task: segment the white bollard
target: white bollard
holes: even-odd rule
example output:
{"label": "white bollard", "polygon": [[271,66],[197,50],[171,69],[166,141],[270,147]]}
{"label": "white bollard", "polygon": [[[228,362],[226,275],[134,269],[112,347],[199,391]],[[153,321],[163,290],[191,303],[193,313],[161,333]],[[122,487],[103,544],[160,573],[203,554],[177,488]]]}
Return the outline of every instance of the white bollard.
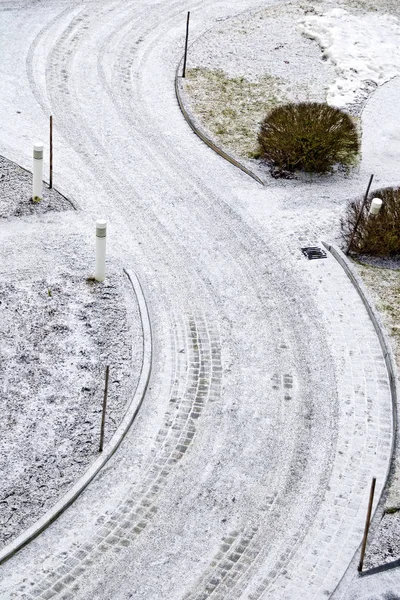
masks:
{"label": "white bollard", "polygon": [[106,246],[107,220],[96,220],[96,255],[95,278],[96,281],[104,281],[105,277]]}
{"label": "white bollard", "polygon": [[43,147],[44,147],[42,142],[36,142],[33,147],[33,186],[32,197],[33,201],[37,202],[42,199],[42,192],[43,170]]}
{"label": "white bollard", "polygon": [[369,211],[369,216],[377,216],[382,206],[382,200],[378,198],[373,198],[371,204]]}

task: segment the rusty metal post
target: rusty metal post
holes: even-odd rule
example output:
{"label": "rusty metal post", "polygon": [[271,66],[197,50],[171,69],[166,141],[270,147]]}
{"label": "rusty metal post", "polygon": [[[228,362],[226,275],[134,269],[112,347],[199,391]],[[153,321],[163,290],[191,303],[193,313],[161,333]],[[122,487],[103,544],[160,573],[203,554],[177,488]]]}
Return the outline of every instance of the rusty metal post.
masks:
{"label": "rusty metal post", "polygon": [[370,491],[369,501],[366,520],[362,545],[360,557],[360,561],[358,567],[358,572],[362,572],[363,565],[368,535],[370,524],[372,510],[374,495],[376,480],[375,476],[372,480]]}
{"label": "rusty metal post", "polygon": [[358,227],[358,225],[366,203],[370,189],[374,175],[372,174],[370,178],[366,193],[363,202],[358,216],[356,222],[350,241],[348,247],[346,251],[346,255],[348,255],[350,251],[352,243]]}
{"label": "rusty metal post", "polygon": [[190,12],[189,10],[187,15],[186,34],[185,47],[184,58],[183,69],[182,73],[182,77],[185,78],[186,70],[187,54],[188,44],[189,28]]}
{"label": "rusty metal post", "polygon": [[50,171],[49,182],[49,186],[50,190],[52,188],[53,174],[53,119],[51,115],[50,118]]}
{"label": "rusty metal post", "polygon": [[105,383],[103,403],[102,416],[101,424],[100,439],[99,452],[102,452],[104,439],[105,420],[107,401],[108,390],[109,374],[109,367],[107,364],[106,371]]}

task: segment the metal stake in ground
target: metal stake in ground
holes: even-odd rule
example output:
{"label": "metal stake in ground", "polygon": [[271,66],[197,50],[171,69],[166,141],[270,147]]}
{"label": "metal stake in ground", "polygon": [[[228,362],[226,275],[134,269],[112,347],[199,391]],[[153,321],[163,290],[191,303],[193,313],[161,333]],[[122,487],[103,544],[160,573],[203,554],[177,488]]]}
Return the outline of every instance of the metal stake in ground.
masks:
{"label": "metal stake in ground", "polygon": [[372,174],[370,178],[370,179],[364,199],[358,216],[356,222],[346,253],[346,255],[348,255],[350,251],[353,240],[356,233],[359,222],[364,209],[365,204],[367,200],[369,192],[372,182],[374,175]]}
{"label": "metal stake in ground", "polygon": [[185,46],[184,59],[183,66],[182,77],[185,78],[186,68],[187,56],[188,42],[189,28],[190,12],[189,10],[187,16],[186,33]]}
{"label": "metal stake in ground", "polygon": [[109,367],[107,364],[106,371],[105,384],[104,393],[102,413],[101,427],[100,436],[99,452],[102,452],[104,439],[105,420],[107,401],[108,390],[109,374]]}
{"label": "metal stake in ground", "polygon": [[50,118],[50,168],[49,185],[50,190],[52,187],[53,164],[53,119],[51,115]]}
{"label": "metal stake in ground", "polygon": [[368,507],[366,520],[364,533],[360,557],[360,561],[358,567],[358,572],[362,572],[363,565],[368,535],[371,517],[374,495],[376,480],[375,476],[372,480]]}

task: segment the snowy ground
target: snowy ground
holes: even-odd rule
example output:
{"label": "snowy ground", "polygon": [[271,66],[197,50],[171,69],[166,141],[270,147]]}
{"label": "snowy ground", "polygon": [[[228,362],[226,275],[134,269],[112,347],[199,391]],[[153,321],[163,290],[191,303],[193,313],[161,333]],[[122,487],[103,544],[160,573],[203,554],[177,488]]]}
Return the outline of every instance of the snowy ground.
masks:
{"label": "snowy ground", "polygon": [[[248,159],[249,151],[257,149],[256,134],[268,103],[262,101],[262,95],[273,94],[271,106],[288,101],[324,101],[349,111],[359,119],[367,99],[377,87],[400,75],[400,60],[398,49],[400,42],[400,20],[393,14],[395,7],[388,2],[380,11],[343,0],[338,7],[327,1],[301,3],[285,2],[255,11],[248,11],[216,25],[194,41],[190,48],[186,79],[179,80],[183,102],[193,122],[219,147],[241,158],[247,158],[244,164],[271,186],[271,180],[267,168],[262,162]],[[363,143],[364,162],[392,152],[397,157],[400,144],[400,132],[395,111],[390,101],[378,111],[386,114],[372,143]],[[397,485],[391,492],[390,507],[400,504],[400,492]],[[350,176],[337,173],[334,180],[331,176],[320,178],[331,185]],[[395,354],[399,358],[396,339],[393,339]],[[308,176],[300,173],[296,176],[303,179]],[[379,307],[381,311],[386,304],[382,301]],[[394,324],[389,321],[389,334]],[[373,171],[380,173],[378,164]],[[210,86],[211,73],[215,75]],[[387,303],[392,301],[388,294]]]}
{"label": "snowy ground", "polygon": [[329,87],[327,98],[327,102],[332,105],[340,107],[351,106],[356,100],[366,81],[381,85],[400,74],[400,57],[398,51],[400,40],[400,24],[396,16],[374,12],[362,12],[340,7],[327,10],[326,6],[318,3],[314,14],[305,16],[299,23],[299,28],[302,34],[318,43],[322,51],[322,59],[332,64],[335,69],[335,83]]}
{"label": "snowy ground", "polygon": [[[400,329],[399,325],[400,319],[400,269],[399,261],[373,259],[367,257],[363,257],[363,264],[355,264],[357,270],[364,282],[382,319],[386,331],[392,343],[392,349],[397,365],[397,369],[400,370]],[[400,508],[400,456],[397,455],[395,463],[392,468],[393,474],[385,503],[385,507],[388,512],[392,513]],[[398,519],[387,515],[385,529],[389,528],[387,524],[391,519],[395,524]],[[369,265],[368,261],[377,266],[375,268]],[[388,267],[387,263],[391,264],[391,268],[383,268]],[[400,547],[397,552],[400,557]]]}
{"label": "snowy ground", "polygon": [[[268,173],[265,165],[250,158],[259,151],[257,137],[260,122],[275,105],[292,101],[326,101],[332,105],[343,108],[359,119],[366,100],[376,88],[400,74],[400,60],[398,50],[400,39],[400,23],[397,17],[382,10],[368,10],[356,3],[343,0],[335,4],[328,0],[315,2],[283,2],[235,16],[222,24],[217,24],[194,42],[189,48],[186,78],[179,81],[185,105],[194,122],[205,134],[226,151],[245,161],[246,166],[268,183]],[[397,12],[392,4],[387,10]]]}
{"label": "snowy ground", "polygon": [[[263,78],[271,78],[264,83],[265,94],[274,92],[274,101],[326,101],[360,117],[367,99],[377,87],[400,74],[400,61],[398,51],[400,39],[400,21],[393,13],[398,13],[398,7],[392,3],[367,8],[356,3],[346,2],[339,3],[321,2],[295,3],[289,2],[235,16],[222,25],[218,24],[196,40],[189,50],[188,78],[179,82],[185,106],[193,121],[217,146],[242,159],[248,156],[248,138],[256,145],[257,118],[261,119],[261,111],[253,110],[244,117],[241,96],[237,88],[231,92],[230,105],[231,114],[224,119],[227,83],[244,79],[244,89],[248,88],[252,101],[254,86],[262,86]],[[375,132],[366,131],[363,147],[364,162],[374,161],[376,157],[390,154],[399,155],[399,132],[392,100],[392,94],[385,89],[376,96],[386,95],[386,102],[373,101],[375,112],[385,117],[379,121]],[[400,529],[398,516],[387,513],[377,531],[366,560],[366,568],[371,568],[400,556],[398,540]],[[392,508],[400,504],[399,471],[399,447],[396,456],[386,506]],[[220,86],[210,91],[207,80],[201,77],[202,69],[219,74]],[[271,186],[270,178],[262,170],[266,168],[255,161],[244,160],[245,164]],[[394,354],[398,358],[397,339],[393,339]],[[244,124],[248,128],[243,137],[239,134]],[[371,171],[380,173],[380,167],[377,163]],[[259,92],[256,100],[263,109]],[[385,318],[390,333],[392,323]],[[272,85],[275,80],[279,81],[279,86]],[[231,115],[236,108],[239,113]],[[390,294],[385,301],[390,303]],[[378,306],[383,311],[382,301]],[[370,105],[366,111],[372,112]]]}
{"label": "snowy ground", "polygon": [[34,215],[39,215],[51,211],[57,212],[72,209],[73,205],[70,201],[53,189],[49,189],[47,185],[43,185],[43,199],[39,202],[34,202],[30,199],[32,195],[32,174],[6,159],[0,156],[0,191],[1,195],[0,212],[0,218],[6,218],[11,216]]}
{"label": "snowy ground", "polygon": [[330,84],[334,82],[335,72],[331,64],[320,60],[320,50],[317,44],[301,34],[299,23],[307,13],[307,6],[294,2],[284,2],[245,13],[218,24],[199,38],[189,48],[187,68],[187,78],[178,80],[185,106],[196,125],[228,152],[246,160],[246,166],[255,171],[260,178],[268,183],[268,171],[259,161],[249,160],[250,156],[259,150],[257,139],[259,124],[269,110],[278,104],[290,101],[324,101]]}
{"label": "snowy ground", "polygon": [[45,188],[43,201],[36,205],[29,201],[32,181],[30,174],[3,159],[1,208],[3,215],[30,215],[5,219],[1,222],[2,242],[0,250],[0,304],[1,308],[0,387],[2,391],[2,418],[0,422],[0,546],[5,545],[33,523],[64,494],[97,456],[105,365],[110,364],[111,372],[105,440],[109,439],[119,423],[137,383],[141,361],[141,327],[133,290],[117,261],[109,260],[107,278],[103,285],[87,281],[93,263],[94,239],[91,245],[75,225],[81,216],[74,212],[69,214],[70,227],[60,226],[59,210],[71,209],[70,203],[54,190],[50,191]]}
{"label": "snowy ground", "polygon": [[[342,269],[330,255],[325,261],[306,261],[299,248],[336,237],[341,210],[348,196],[362,192],[375,165],[378,185],[396,182],[399,157],[368,152],[379,133],[376,112],[389,96],[377,96],[377,104],[365,112],[365,159],[352,178],[337,177],[281,182],[262,187],[224,161],[198,140],[183,120],[174,94],[174,75],[182,50],[187,3],[144,0],[89,2],[58,0],[38,2],[9,2],[2,13],[1,53],[7,55],[0,112],[4,125],[0,152],[25,165],[30,163],[31,140],[46,131],[48,114],[54,114],[58,188],[81,205],[82,234],[100,213],[110,220],[112,255],[137,272],[149,303],[154,331],[154,363],[149,390],[135,424],[117,454],[73,506],[43,534],[1,568],[0,599],[16,598],[189,600],[320,599],[330,596],[360,543],[371,475],[376,472],[381,491],[391,454],[391,408],[384,362],[377,339],[361,302]],[[236,2],[203,0],[191,7],[193,36],[203,33],[213,23],[246,9],[257,9],[259,2],[243,0]],[[398,85],[387,84],[391,102],[398,106]]]}

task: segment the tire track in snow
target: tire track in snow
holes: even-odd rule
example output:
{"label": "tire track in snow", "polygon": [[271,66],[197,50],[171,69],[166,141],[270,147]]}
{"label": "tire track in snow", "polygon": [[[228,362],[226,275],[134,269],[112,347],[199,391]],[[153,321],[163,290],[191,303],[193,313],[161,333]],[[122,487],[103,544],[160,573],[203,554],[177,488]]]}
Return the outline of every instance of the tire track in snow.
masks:
{"label": "tire track in snow", "polygon": [[[233,555],[235,559],[229,562],[227,553],[219,552],[216,559],[220,561],[219,568],[221,573],[219,577],[212,571],[205,586],[206,593],[202,592],[198,594],[188,594],[185,598],[202,599],[204,595],[221,598],[228,594],[230,598],[239,598],[244,590],[243,577],[249,574],[249,569],[255,558],[260,558],[264,544],[265,532],[257,532],[257,528],[243,531],[242,535],[248,537],[251,541],[246,545],[247,555],[237,551]],[[290,550],[280,547],[277,562],[282,571],[288,559],[295,551],[306,534],[307,528],[302,527],[302,532],[297,534],[291,541]],[[293,451],[294,459],[290,467],[292,474],[297,472],[299,467],[303,467],[304,457],[307,451],[303,442]],[[115,82],[112,87],[123,90],[125,87],[127,104],[131,106],[131,110],[128,110],[127,115],[131,114],[134,105],[138,105],[142,100],[144,104],[144,97],[132,99],[131,89]],[[273,500],[279,507],[283,498],[287,496],[293,487],[293,479],[289,481],[280,498]],[[316,509],[315,501],[311,505],[304,521],[309,522]],[[281,510],[280,506],[274,516],[271,512],[268,516],[270,520],[276,523]],[[291,388],[292,375],[285,375],[285,387]],[[129,56],[129,47],[124,46],[123,50],[118,56],[122,57]],[[326,482],[323,478],[317,493],[321,494]],[[120,77],[126,81],[126,70],[122,67]],[[168,148],[165,148],[164,158],[163,162],[167,162]],[[275,569],[275,575],[272,580],[280,573],[274,564],[271,570]],[[244,570],[242,566],[242,560],[248,565]],[[238,534],[234,532],[229,536],[235,538]],[[254,559],[249,563],[249,555]],[[219,586],[222,578],[224,586]],[[238,578],[241,586],[237,587]],[[298,451],[303,445],[302,452]],[[143,68],[138,70],[144,71],[147,69]],[[149,113],[146,118],[151,118]],[[146,147],[147,152],[151,149]],[[160,146],[163,143],[161,139]],[[243,546],[243,542],[239,546]]]}
{"label": "tire track in snow", "polygon": [[[142,218],[140,229],[135,228],[135,235],[146,241],[148,254],[162,263],[164,256],[168,256],[174,271],[178,272],[182,290],[190,289],[191,293],[184,292],[185,302],[192,302],[195,297],[207,299],[208,313],[217,324],[224,318],[231,319],[233,310],[226,310],[218,300],[221,290],[207,278],[207,257],[200,257],[185,231],[171,243],[171,228],[142,198],[140,184],[127,179],[121,168],[121,156],[134,158],[150,172],[154,172],[154,164],[177,195],[184,198],[191,215],[189,226],[195,230],[199,245],[210,244],[210,239],[218,239],[223,247],[219,249],[225,261],[230,267],[230,275],[238,284],[239,289],[249,289],[251,301],[261,314],[270,315],[271,322],[263,328],[272,348],[278,347],[284,340],[292,351],[300,350],[297,379],[302,379],[304,389],[313,383],[305,368],[301,346],[307,338],[307,327],[303,322],[296,326],[295,334],[285,339],[287,324],[298,309],[294,309],[290,296],[294,281],[289,275],[284,283],[277,274],[275,281],[266,281],[264,274],[266,261],[280,261],[258,232],[247,227],[227,204],[204,183],[194,169],[188,169],[183,176],[179,174],[179,159],[175,159],[168,144],[162,138],[155,151],[146,134],[151,113],[146,111],[145,100],[140,91],[140,85],[130,88],[122,82],[135,66],[138,72],[142,73],[174,16],[160,24],[160,18],[157,12],[133,18],[132,24],[136,29],[143,19],[143,30],[136,31],[148,47],[136,64],[134,53],[129,56],[124,45],[118,55],[120,59],[112,88],[120,93],[113,93],[112,109],[119,111],[119,129],[126,127],[134,142],[124,139],[123,155],[114,159],[112,149],[107,149],[95,129],[78,114],[79,97],[71,82],[80,45],[84,43],[91,28],[102,19],[101,10],[80,21],[75,19],[53,49],[48,59],[49,73],[49,97],[62,133],[92,168],[101,182],[108,197],[116,200],[127,214],[132,214],[129,204],[123,200],[127,194],[134,199]],[[293,487],[293,497],[298,489],[293,473],[300,456],[305,464],[310,456],[309,438],[317,432],[317,421],[309,433],[302,432],[302,422],[284,412],[278,417],[272,410],[274,421],[278,426],[275,435],[277,444],[291,426],[299,435],[288,439],[290,461],[286,460],[276,472],[274,488],[281,488],[283,493],[276,497],[276,505],[283,507],[284,490]],[[163,283],[162,300],[168,319],[177,330],[182,330],[182,317],[173,317],[182,312],[178,299],[171,298],[171,287],[177,283],[170,278]],[[282,350],[283,373],[294,375],[292,358],[289,351]],[[257,548],[262,548],[266,530],[272,533],[272,525],[262,524],[253,537],[257,537]],[[322,461],[319,478],[327,477],[328,453]],[[105,165],[113,175],[111,184],[104,179]],[[128,117],[139,105],[141,108],[134,121]],[[274,305],[276,297],[283,298],[280,309]],[[332,415],[320,416],[320,421],[330,422]],[[158,22],[158,31],[154,36],[150,32]],[[187,267],[188,249],[192,265]],[[303,304],[302,308],[312,316],[311,311]],[[182,377],[185,366],[178,366]],[[293,539],[286,540],[287,547],[291,546]],[[152,140],[160,133],[153,130]],[[173,5],[178,8],[184,4],[178,2]],[[316,495],[322,492],[320,482]],[[275,371],[270,364],[271,377]],[[284,425],[285,416],[290,417]],[[168,429],[173,426],[168,420]],[[169,165],[170,174],[164,164]],[[265,289],[267,283],[271,290]],[[110,87],[107,91],[110,99]]]}

